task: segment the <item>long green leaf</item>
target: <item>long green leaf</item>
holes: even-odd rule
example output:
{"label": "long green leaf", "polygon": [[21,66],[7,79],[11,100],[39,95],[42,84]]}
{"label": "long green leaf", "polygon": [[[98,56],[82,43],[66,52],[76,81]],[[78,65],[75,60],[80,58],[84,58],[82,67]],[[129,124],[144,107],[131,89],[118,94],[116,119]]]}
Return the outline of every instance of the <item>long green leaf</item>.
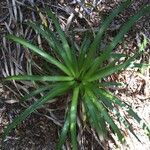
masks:
{"label": "long green leaf", "polygon": [[72,66],[70,65],[70,61],[68,59],[64,50],[63,49],[62,45],[61,45],[59,40],[56,38],[54,34],[49,28],[42,25],[38,25],[37,23],[29,22],[28,25],[30,25],[34,30],[39,31],[37,32],[43,36],[43,38],[45,38],[50,46],[51,47],[52,47],[55,52],[56,52],[58,56],[62,56],[61,57],[65,63],[66,65],[72,73],[73,74]]}
{"label": "long green leaf", "polygon": [[115,111],[115,109],[113,108],[110,109],[113,111],[114,115],[118,117],[118,119],[122,125],[122,122],[128,130],[134,135],[139,142],[142,142],[140,140],[134,131],[133,127],[132,126],[127,120],[124,116],[123,117],[119,111]]}
{"label": "long green leaf", "polygon": [[131,107],[127,104],[126,104],[113,95],[109,92],[104,90],[105,89],[101,89],[100,91],[99,89],[99,92],[101,96],[105,97],[106,100],[113,102],[113,103],[118,105],[123,109],[132,117],[139,123],[149,137],[150,137],[150,127],[143,121],[142,120],[137,114],[137,113],[134,112]]}
{"label": "long green leaf", "polygon": [[77,146],[77,133],[76,129],[77,115],[77,109],[78,101],[79,91],[79,87],[75,87],[73,91],[72,101],[70,111],[70,126],[71,138],[72,148],[73,150],[77,150],[78,149]]}
{"label": "long green leaf", "polygon": [[90,64],[92,65],[89,65],[89,62],[88,65],[89,66],[92,66],[89,72],[88,71],[89,77],[96,69],[97,71],[97,69],[101,63],[103,63],[110,55],[112,51],[117,45],[120,41],[121,42],[124,37],[124,36],[131,28],[135,23],[137,21],[143,16],[149,13],[150,13],[150,5],[147,6],[143,8],[139,11],[138,11],[136,15],[132,16],[127,23],[124,24],[120,30],[120,31],[117,35],[112,41],[110,44],[105,50],[99,57],[95,59],[95,61]]}
{"label": "long green leaf", "polygon": [[9,35],[6,37],[28,48],[32,50],[30,51],[32,51],[44,58],[45,60],[53,64],[58,67],[58,68],[64,72],[68,75],[71,75],[70,71],[68,70],[66,66],[65,66],[54,58],[47,53],[43,50],[32,44],[20,37],[17,37],[13,35]]}
{"label": "long green leaf", "polygon": [[24,96],[23,96],[21,100],[24,100],[22,101],[27,100],[34,97],[34,96],[39,94],[48,90],[49,92],[53,86],[54,85],[47,85],[49,86],[44,86],[40,87],[37,89],[33,91],[28,94],[27,94]]}
{"label": "long green leaf", "polygon": [[112,128],[117,135],[120,141],[123,142],[124,137],[120,130],[114,122],[113,120],[108,113],[104,106],[97,100],[97,96],[95,96],[93,92],[90,90],[88,90],[89,95],[91,96],[94,104],[101,113],[104,118],[106,121]]}
{"label": "long green leaf", "polygon": [[[56,47],[59,45],[59,41],[57,40],[51,30],[51,32],[46,31],[44,26],[39,24],[36,22],[37,23],[32,22],[28,22],[27,25],[31,26],[34,30],[38,32],[38,34],[41,34],[44,39],[46,39],[50,47],[52,47],[57,53],[59,55],[61,49]],[[56,44],[57,42],[57,46]]]}
{"label": "long green leaf", "polygon": [[128,60],[121,64],[117,65],[113,67],[111,64],[106,67],[103,68],[98,70],[94,75],[93,73],[92,78],[90,74],[87,74],[84,78],[84,80],[88,80],[90,82],[103,78],[116,72],[122,70],[120,69],[124,69],[129,66],[132,61],[140,54],[138,53],[136,54],[128,59]]}
{"label": "long green leaf", "polygon": [[111,53],[110,56],[114,59],[119,59],[124,57],[124,58],[128,56],[126,54],[118,53]]}
{"label": "long green leaf", "polygon": [[50,9],[46,9],[47,14],[52,20],[55,26],[60,37],[63,44],[63,47],[66,53],[69,60],[71,61],[72,60],[72,56],[70,48],[65,35],[60,26],[60,23],[59,22],[53,13]]}
{"label": "long green leaf", "polygon": [[121,122],[119,123],[123,123],[128,130],[129,128],[129,130],[136,138],[139,142],[141,142],[139,138],[137,136],[133,129],[131,124],[129,124],[127,120],[125,120],[127,119],[123,117],[125,116],[123,116],[117,111],[116,110],[114,106],[113,105],[112,101],[107,99],[103,96],[101,95],[99,91],[101,90],[95,86],[93,86],[91,87],[93,92],[96,96],[99,101],[103,102],[103,103],[108,110],[109,108],[110,112],[111,110],[113,114],[119,118],[117,119]]}
{"label": "long green leaf", "polygon": [[[57,39],[53,33],[49,28],[45,27],[43,28],[48,32],[46,33],[50,36],[51,35],[57,49],[59,49],[59,53],[64,61],[66,65],[71,71],[74,76],[74,71],[72,65],[73,65],[72,62],[74,60],[69,60],[69,58],[68,58],[66,53],[63,47],[63,43],[60,43]],[[75,57],[75,55],[71,56],[74,57]]]}
{"label": "long green leaf", "polygon": [[79,71],[79,66],[77,58],[77,52],[78,54],[77,46],[75,45],[77,45],[75,41],[76,40],[69,38],[71,39],[68,39],[69,42],[71,46],[70,47],[72,51],[72,64],[69,64],[72,66],[72,70],[75,72],[75,76],[77,77],[79,73],[78,69]]}
{"label": "long green leaf", "polygon": [[5,138],[11,130],[21,123],[24,119],[37,109],[39,108],[48,101],[55,97],[60,95],[64,93],[69,87],[70,89],[70,85],[71,87],[73,83],[74,85],[74,82],[65,82],[67,83],[63,83],[56,86],[50,91],[51,92],[47,94],[37,101],[34,102],[33,105],[32,105],[26,109],[26,110],[13,120],[13,122],[8,125],[4,130],[3,139],[5,139]]}
{"label": "long green leaf", "polygon": [[128,67],[133,68],[145,69],[149,67],[150,67],[150,64],[140,63],[141,64],[137,63],[133,63]]}
{"label": "long green leaf", "polygon": [[64,143],[67,137],[68,129],[69,131],[70,121],[70,114],[69,111],[65,120],[64,126],[63,126],[60,137],[59,136],[59,141],[56,147],[56,150],[61,150]]}
{"label": "long green leaf", "polygon": [[75,78],[71,77],[65,76],[46,76],[32,75],[18,75],[14,76],[10,76],[5,78],[5,80],[22,80],[37,81],[71,81]]}
{"label": "long green leaf", "polygon": [[86,70],[89,66],[89,64],[91,64],[93,59],[92,59],[95,54],[95,51],[98,50],[102,37],[104,33],[108,28],[108,27],[113,20],[114,18],[115,17],[127,7],[131,2],[131,0],[126,0],[126,1],[118,6],[104,21],[101,26],[95,38],[94,39],[94,40],[90,46],[88,50],[90,51],[88,52],[86,61],[85,61],[83,66],[83,70]]}
{"label": "long green leaf", "polygon": [[[91,41],[89,35],[85,35],[84,39],[81,46],[79,53],[78,61],[79,63],[79,67],[80,71],[81,71],[81,69],[83,65],[86,54],[89,47],[91,43]],[[81,72],[80,72],[80,73],[81,73]]]}
{"label": "long green leaf", "polygon": [[88,117],[91,124],[96,130],[97,132],[100,137],[104,138],[104,136],[105,136],[107,132],[104,124],[106,122],[102,121],[104,122],[99,121],[101,120],[101,115],[99,111],[98,112],[96,107],[94,107],[94,104],[93,106],[92,101],[90,97],[89,97],[87,93],[85,93],[84,98],[84,103],[86,110],[87,108],[87,112],[89,116],[90,117]]}

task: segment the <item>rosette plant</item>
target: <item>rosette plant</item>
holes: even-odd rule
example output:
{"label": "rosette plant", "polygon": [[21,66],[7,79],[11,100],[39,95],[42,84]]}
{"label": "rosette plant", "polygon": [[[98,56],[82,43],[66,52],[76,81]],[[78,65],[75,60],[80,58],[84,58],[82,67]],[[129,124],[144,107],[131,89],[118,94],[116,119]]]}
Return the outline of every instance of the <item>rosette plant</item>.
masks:
{"label": "rosette plant", "polygon": [[[127,7],[131,2],[130,0],[126,0],[115,9],[112,12],[104,21],[92,41],[85,37],[78,51],[75,45],[69,43],[65,34],[60,25],[59,21],[51,10],[46,9],[46,14],[50,17],[57,32],[57,36],[51,29],[46,26],[31,22],[29,22],[29,25],[40,34],[47,42],[53,51],[57,54],[57,58],[54,57],[46,51],[24,39],[13,35],[9,35],[6,37],[20,44],[29,49],[34,53],[42,58],[47,62],[55,66],[55,71],[51,71],[49,74],[43,75],[38,74],[26,75],[7,76],[5,80],[25,80],[37,82],[46,82],[47,84],[36,89],[25,98],[31,98],[40,93],[44,93],[42,96],[16,118],[5,128],[3,136],[6,137],[10,131],[18,125],[33,112],[41,107],[41,106],[59,96],[64,94],[71,93],[70,103],[66,106],[67,110],[65,116],[63,128],[60,134],[59,141],[57,145],[57,149],[61,149],[68,135],[70,134],[72,150],[78,149],[77,134],[78,123],[77,118],[79,115],[83,124],[89,124],[96,132],[99,137],[105,137],[108,135],[108,131],[111,130],[118,138],[122,143],[124,140],[124,134],[120,128],[118,127],[112,114],[114,114],[123,125],[137,138],[138,138],[132,129],[132,125],[127,120],[116,108],[115,106],[119,107],[131,117],[141,124],[148,135],[150,135],[149,128],[133,110],[129,105],[123,102],[107,90],[107,85],[112,83],[102,82],[104,78],[110,75],[128,67],[135,59],[135,58],[141,54],[146,44],[146,39],[141,45],[136,53],[132,57],[127,57],[124,62],[118,63],[119,58],[123,56],[118,54],[112,50],[123,40],[124,36],[134,24],[138,20],[143,16],[150,13],[150,5],[145,6],[129,19],[120,29],[118,33],[103,51],[99,51],[99,46],[105,32],[107,31],[108,27],[115,17]],[[108,64],[110,57],[113,60]]]}

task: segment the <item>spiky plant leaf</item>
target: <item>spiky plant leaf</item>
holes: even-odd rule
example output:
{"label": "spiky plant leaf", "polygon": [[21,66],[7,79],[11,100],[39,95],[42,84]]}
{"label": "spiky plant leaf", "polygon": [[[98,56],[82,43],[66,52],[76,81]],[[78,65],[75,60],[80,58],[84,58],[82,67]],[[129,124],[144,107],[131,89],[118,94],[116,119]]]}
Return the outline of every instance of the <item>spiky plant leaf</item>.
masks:
{"label": "spiky plant leaf", "polygon": [[108,27],[114,18],[128,6],[131,2],[131,0],[126,0],[126,1],[119,5],[104,21],[101,26],[95,38],[94,39],[94,40],[90,46],[88,50],[87,57],[85,60],[83,67],[83,74],[89,66],[89,64],[90,64],[94,61],[92,61],[93,59],[91,58],[95,55],[95,51],[99,49],[100,42],[104,33],[108,28]]}
{"label": "spiky plant leaf", "polygon": [[65,142],[66,138],[67,138],[67,134],[69,129],[70,123],[70,113],[68,110],[67,118],[66,116],[65,122],[62,129],[61,134],[59,138],[59,141],[56,147],[57,150],[60,150]]}
{"label": "spiky plant leaf", "polygon": [[136,112],[133,111],[131,107],[127,104],[123,102],[115,96],[109,92],[103,89],[101,89],[100,91],[99,89],[99,94],[107,100],[110,101],[119,106],[125,111],[138,122],[145,131],[148,136],[150,135],[150,133],[149,126],[138,116]]}
{"label": "spiky plant leaf", "polygon": [[69,88],[71,87],[74,82],[65,82],[67,83],[62,83],[57,85],[48,93],[42,97],[37,101],[36,101],[22,113],[17,117],[13,120],[13,122],[8,125],[7,128],[4,129],[3,139],[7,136],[10,131],[18,125],[24,120],[33,112],[37,109],[39,108],[48,101],[52,99],[57,96],[61,95],[62,94]]}
{"label": "spiky plant leaf", "polygon": [[[138,20],[143,16],[149,13],[150,13],[150,6],[148,6],[150,5],[146,6],[142,9],[139,11],[138,12],[138,13],[130,18],[129,21],[128,21],[124,24],[120,30],[120,31],[117,35],[112,41],[101,55],[95,59],[95,61],[91,63],[91,67],[88,72],[87,74],[90,76],[96,69],[97,71],[98,66],[102,64],[107,58],[108,60],[112,51],[117,45],[121,40],[122,42],[122,40],[124,36],[131,28],[135,23]],[[146,42],[144,39],[144,42],[142,45],[142,48],[143,50],[143,47],[145,47]],[[141,49],[140,51],[142,51]],[[88,66],[90,66],[89,64]],[[144,44],[144,46],[143,45]]]}
{"label": "spiky plant leaf", "polygon": [[74,88],[73,93],[71,106],[70,111],[70,127],[71,137],[72,149],[75,150],[77,149],[77,137],[76,133],[77,135],[76,130],[77,115],[78,96],[79,96],[79,88],[78,86]]}
{"label": "spiky plant leaf", "polygon": [[[37,23],[30,22],[28,23],[34,30],[38,31],[39,35],[40,33],[44,39],[46,39],[49,45],[57,54],[60,58],[62,58],[65,63],[71,72],[73,74],[74,74],[69,60],[68,59],[68,58],[64,50],[62,50],[63,45],[61,44],[59,40],[58,40],[54,34],[49,28],[42,25],[38,25]],[[61,30],[60,28],[59,30]]]}
{"label": "spiky plant leaf", "polygon": [[84,79],[90,82],[103,78],[114,73],[120,71],[118,70],[124,69],[129,66],[132,61],[140,54],[138,53],[136,54],[135,55],[131,57],[123,63],[121,64],[112,66],[113,63],[101,69],[98,69],[92,77],[88,74],[87,73]]}
{"label": "spiky plant leaf", "polygon": [[55,16],[51,10],[47,9],[46,10],[47,14],[52,20],[58,33],[62,43],[63,49],[65,51],[70,64],[72,67],[73,68],[70,68],[74,76],[77,72],[76,71],[76,67],[78,66],[74,65],[74,61],[72,61],[76,59],[76,57],[77,56],[73,55],[73,53],[70,46],[69,46],[66,36],[64,32],[61,28],[58,20]]}
{"label": "spiky plant leaf", "polygon": [[[101,90],[103,91],[103,90],[96,87],[94,86],[90,87],[93,89],[93,92],[96,96],[98,100],[99,101],[103,103],[105,107],[106,108],[111,111],[114,115],[118,117],[118,119],[122,125],[122,122],[128,130],[137,138],[137,140],[141,142],[140,140],[135,133],[133,129],[131,124],[127,121],[127,119],[123,116],[122,115],[119,111],[116,110],[116,107],[114,107],[112,100],[105,97],[101,95]],[[120,136],[121,138],[119,139],[122,139],[122,136]],[[120,106],[121,108],[122,110],[122,106]],[[98,106],[100,104],[96,105]],[[99,102],[95,102],[97,103]],[[121,134],[120,132],[119,134]]]}
{"label": "spiky plant leaf", "polygon": [[92,104],[92,100],[90,96],[86,93],[85,92],[84,99],[84,104],[88,115],[87,117],[89,121],[93,128],[95,128],[101,140],[103,140],[107,133],[107,131],[105,127],[105,123],[101,116],[100,112],[98,111],[96,107]]}
{"label": "spiky plant leaf", "polygon": [[[106,18],[93,41],[89,37],[85,37],[80,49],[78,49],[73,41],[69,42],[63,30],[62,30],[58,20],[51,10],[46,10],[47,14],[51,19],[58,34],[58,37],[47,27],[33,23],[29,25],[45,38],[51,48],[59,57],[55,58],[42,49],[41,49],[22,38],[11,35],[7,36],[10,39],[24,46],[44,59],[47,64],[46,73],[42,71],[42,76],[38,71],[37,75],[32,75],[36,73],[31,71],[31,66],[30,68],[29,75],[22,75],[7,77],[6,80],[28,80],[38,84],[39,89],[35,90],[24,98],[32,98],[32,96],[41,97],[40,99],[36,101],[11,123],[4,131],[4,137],[14,128],[18,125],[28,116],[37,109],[39,108],[45,103],[60,95],[64,94],[69,95],[71,105],[67,106],[68,110],[66,113],[66,119],[61,133],[59,142],[57,146],[57,150],[61,149],[69,133],[71,134],[72,149],[76,150],[78,149],[77,140],[77,125],[79,125],[77,119],[83,119],[78,116],[78,109],[80,109],[80,103],[84,106],[85,112],[80,111],[81,115],[86,115],[86,120],[82,120],[84,124],[88,122],[97,132],[99,136],[99,138],[107,136],[109,129],[112,129],[122,143],[124,138],[123,133],[119,127],[118,127],[110,113],[116,116],[137,139],[136,134],[132,130],[131,124],[125,117],[121,115],[119,111],[116,113],[114,108],[120,108],[139,123],[142,123],[143,128],[150,137],[150,132],[149,128],[133,110],[129,105],[120,100],[104,88],[113,85],[110,82],[104,83],[106,79],[105,77],[126,68],[134,61],[136,57],[140,55],[146,47],[147,41],[145,38],[142,44],[139,45],[139,51],[135,53],[132,57],[127,58],[122,64],[118,62],[119,59],[126,56],[112,52],[119,42],[123,39],[124,35],[128,32],[135,22],[143,16],[150,13],[150,5],[145,6],[139,11],[124,24],[117,35],[112,41],[100,55],[96,56],[96,51],[99,51],[99,43],[105,31],[107,30],[108,26],[117,14],[123,11],[131,2],[130,0],[126,0]],[[49,63],[54,64],[54,68],[49,67]],[[104,64],[105,60],[107,60],[108,64]],[[113,86],[120,85],[115,83]],[[43,87],[43,82],[45,86]],[[71,90],[72,92],[70,97]],[[40,86],[41,82],[42,86]]]}
{"label": "spiky plant leaf", "polygon": [[50,85],[46,86],[42,86],[37,89],[33,91],[28,94],[27,94],[24,96],[23,96],[21,100],[24,100],[22,101],[27,100],[34,97],[35,96],[41,93],[46,91],[50,91],[51,89],[54,85]]}
{"label": "spiky plant leaf", "polygon": [[5,78],[5,80],[17,80],[15,81],[19,80],[23,80],[36,81],[71,81],[75,78],[67,76],[46,76],[32,75],[18,75],[16,76],[10,76]]}
{"label": "spiky plant leaf", "polygon": [[101,102],[96,99],[98,98],[94,95],[95,94],[90,91],[92,90],[88,90],[89,96],[91,97],[94,104],[101,113],[105,120],[112,128],[117,135],[119,140],[122,142],[124,141],[124,137],[122,133],[121,134],[120,130],[114,122],[112,118],[110,116],[105,108],[101,103]]}
{"label": "spiky plant leaf", "polygon": [[71,75],[70,71],[65,67],[67,66],[63,66],[65,65],[61,63],[57,60],[51,56],[43,50],[32,44],[20,37],[17,37],[13,35],[8,35],[7,38],[12,40],[28,48],[32,51],[44,58],[45,60],[53,64],[59,68],[61,70],[68,75]]}

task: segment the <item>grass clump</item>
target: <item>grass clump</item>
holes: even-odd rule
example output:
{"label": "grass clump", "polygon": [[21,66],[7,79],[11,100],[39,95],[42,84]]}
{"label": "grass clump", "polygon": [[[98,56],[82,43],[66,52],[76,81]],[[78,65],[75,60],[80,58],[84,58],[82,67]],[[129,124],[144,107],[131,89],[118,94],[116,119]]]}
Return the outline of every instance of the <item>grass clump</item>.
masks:
{"label": "grass clump", "polygon": [[[66,114],[64,125],[61,132],[58,144],[57,145],[57,149],[61,149],[66,139],[68,134],[70,133],[72,148],[74,150],[78,149],[77,136],[77,117],[79,114],[84,117],[83,124],[90,123],[91,127],[95,129],[99,137],[105,138],[108,134],[109,129],[113,131],[113,132],[118,138],[120,142],[124,142],[124,135],[120,128],[116,124],[113,118],[110,113],[115,115],[122,124],[138,139],[138,138],[132,129],[131,125],[123,115],[117,111],[115,106],[119,107],[125,112],[139,123],[142,122],[141,118],[135,113],[129,105],[123,102],[107,90],[105,86],[112,83],[105,83],[101,82],[102,79],[110,75],[128,67],[142,52],[146,44],[145,40],[138,50],[133,56],[128,58],[123,62],[117,65],[116,62],[123,55],[118,55],[117,53],[112,55],[112,50],[122,41],[125,34],[127,33],[137,20],[138,20],[143,16],[150,13],[150,5],[144,7],[140,10],[125,23],[121,28],[118,34],[114,38],[110,44],[98,55],[96,53],[97,50],[99,50],[99,44],[102,39],[103,35],[107,30],[109,25],[117,15],[125,9],[131,2],[130,0],[126,0],[126,1],[119,5],[104,21],[98,31],[92,42],[86,36],[83,41],[79,50],[79,52],[74,45],[70,45],[67,39],[65,34],[62,30],[58,21],[58,20],[51,10],[46,10],[47,15],[50,17],[53,22],[59,38],[53,33],[51,29],[43,25],[37,25],[36,23],[30,22],[29,25],[40,34],[47,41],[49,45],[57,55],[59,57],[57,59],[53,57],[44,50],[34,45],[23,38],[12,35],[9,35],[6,37],[20,44],[29,49],[49,63],[55,65],[55,74],[50,73],[49,75],[20,75],[7,77],[6,80],[21,80],[38,81],[46,82],[46,85],[40,87],[25,97],[27,98],[31,98],[39,93],[43,92],[43,96],[37,101],[36,101],[28,108],[10,123],[4,131],[3,137],[5,138],[13,128],[20,124],[23,120],[33,112],[44,104],[49,101],[49,102],[54,98],[67,93],[72,93],[71,102],[68,106],[68,110]],[[143,128],[150,136],[150,131],[145,123],[141,123]],[[106,65],[106,61],[110,59],[112,56],[114,60]],[[78,106],[82,106],[82,110],[78,111]]]}

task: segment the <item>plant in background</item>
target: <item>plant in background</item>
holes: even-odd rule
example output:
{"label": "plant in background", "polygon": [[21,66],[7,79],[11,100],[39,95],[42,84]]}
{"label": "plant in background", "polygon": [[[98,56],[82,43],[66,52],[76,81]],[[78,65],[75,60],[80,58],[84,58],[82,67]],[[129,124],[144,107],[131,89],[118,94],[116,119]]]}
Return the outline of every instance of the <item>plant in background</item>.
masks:
{"label": "plant in background", "polygon": [[[106,83],[101,80],[110,75],[128,67],[135,58],[140,55],[146,46],[146,38],[139,48],[139,50],[132,56],[128,58],[122,63],[116,63],[122,55],[112,52],[112,51],[122,40],[124,36],[134,24],[139,19],[150,12],[150,5],[144,7],[133,16],[122,26],[119,32],[108,46],[98,56],[96,52],[99,48],[99,44],[111,21],[132,2],[128,0],[120,5],[105,19],[92,42],[86,36],[83,41],[79,50],[78,51],[74,45],[70,45],[55,16],[50,10],[46,10],[47,15],[51,18],[58,34],[58,36],[50,29],[46,26],[37,24],[30,21],[29,25],[40,34],[47,41],[49,45],[57,55],[57,59],[53,57],[44,50],[32,44],[23,38],[12,35],[6,37],[22,45],[41,57],[47,62],[55,66],[55,71],[47,75],[20,75],[7,77],[6,80],[27,80],[37,82],[41,82],[41,87],[40,87],[25,97],[30,98],[40,93],[44,94],[28,108],[16,118],[5,128],[3,136],[6,137],[10,131],[18,125],[28,116],[37,109],[47,102],[51,102],[54,98],[67,93],[72,93],[70,103],[66,112],[64,125],[62,129],[57,147],[57,149],[61,149],[69,133],[71,136],[72,149],[76,150],[78,146],[77,141],[77,124],[78,126],[77,118],[80,114],[83,124],[89,123],[96,131],[99,136],[104,138],[108,135],[108,131],[112,130],[115,135],[117,135],[118,139],[122,142],[124,141],[124,135],[120,128],[116,124],[112,116],[113,113],[123,125],[138,139],[138,138],[132,129],[132,126],[126,118],[116,108],[120,107],[122,111],[126,113],[141,124],[146,133],[150,136],[150,131],[146,123],[143,123],[141,119],[132,109],[129,105],[123,102],[116,97],[109,91],[107,90],[106,85],[110,85],[113,83]],[[107,64],[105,62],[111,58],[113,58],[111,62]],[[78,112],[79,105],[81,110]],[[46,83],[43,86],[42,82]]]}

